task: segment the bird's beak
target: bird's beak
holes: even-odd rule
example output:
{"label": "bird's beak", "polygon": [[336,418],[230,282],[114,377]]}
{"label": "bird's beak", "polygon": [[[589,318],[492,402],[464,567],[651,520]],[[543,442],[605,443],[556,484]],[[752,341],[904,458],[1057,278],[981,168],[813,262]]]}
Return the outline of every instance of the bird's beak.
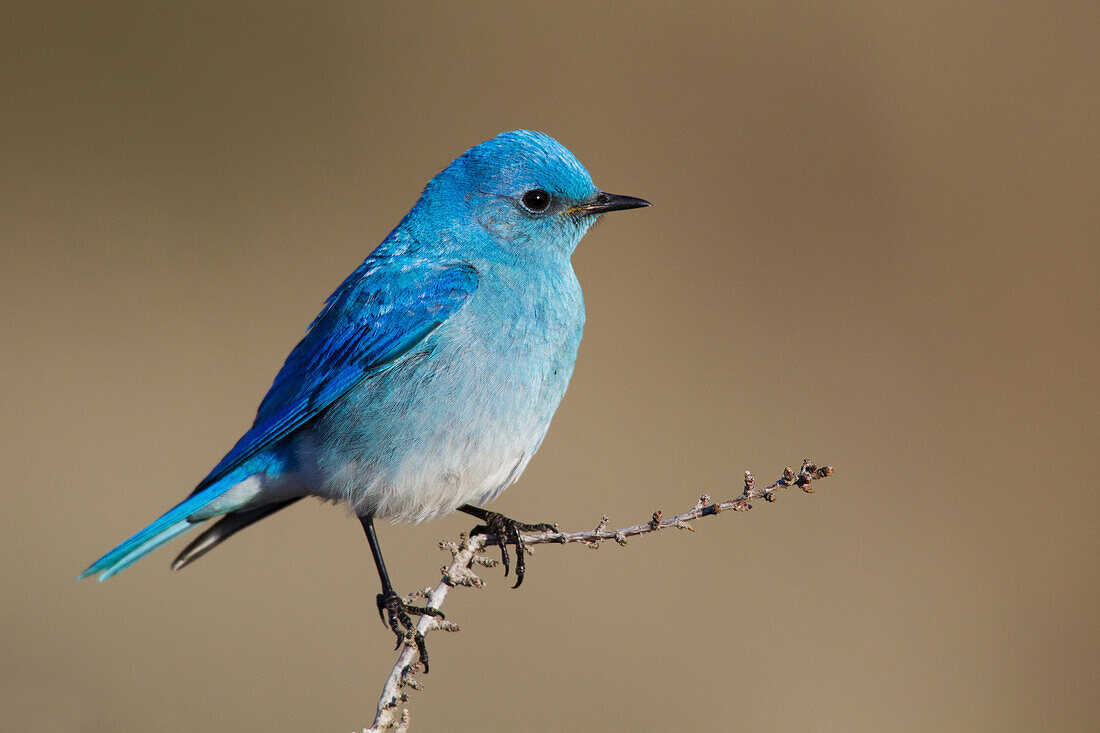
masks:
{"label": "bird's beak", "polygon": [[629,196],[600,192],[589,201],[570,208],[568,213],[584,215],[595,215],[620,210],[625,210],[652,206],[649,202],[643,199]]}

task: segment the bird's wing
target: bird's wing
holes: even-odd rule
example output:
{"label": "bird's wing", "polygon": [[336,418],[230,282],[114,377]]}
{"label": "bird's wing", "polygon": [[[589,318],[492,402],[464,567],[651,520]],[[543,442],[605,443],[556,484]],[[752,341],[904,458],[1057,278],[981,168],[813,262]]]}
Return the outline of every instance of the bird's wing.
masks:
{"label": "bird's wing", "polygon": [[478,272],[467,263],[444,266],[422,262],[404,263],[395,259],[368,258],[332,295],[301,341],[292,351],[260,405],[253,426],[195,490],[199,491],[232,470],[264,447],[290,434],[365,378],[401,358],[463,306],[478,286]]}

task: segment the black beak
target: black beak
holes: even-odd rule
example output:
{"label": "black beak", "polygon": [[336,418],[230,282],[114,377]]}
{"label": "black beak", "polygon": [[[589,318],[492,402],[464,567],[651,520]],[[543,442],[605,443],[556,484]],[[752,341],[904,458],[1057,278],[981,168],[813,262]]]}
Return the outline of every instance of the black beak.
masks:
{"label": "black beak", "polygon": [[634,197],[600,192],[590,201],[572,208],[571,213],[590,215],[600,214],[613,211],[633,209],[651,206],[650,202],[643,199]]}

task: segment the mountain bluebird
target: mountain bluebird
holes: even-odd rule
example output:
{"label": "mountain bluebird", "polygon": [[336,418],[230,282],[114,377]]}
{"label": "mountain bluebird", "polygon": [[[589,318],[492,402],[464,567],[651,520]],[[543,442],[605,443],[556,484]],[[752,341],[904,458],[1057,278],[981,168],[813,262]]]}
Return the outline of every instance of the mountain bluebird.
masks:
{"label": "mountain bluebird", "polygon": [[496,536],[508,575],[507,543],[516,545],[516,588],[523,581],[524,561],[519,531],[553,530],[550,524],[525,525],[476,506],[492,500],[517,479],[541,443],[573,371],[585,317],[582,293],[569,259],[581,238],[603,213],[649,206],[643,199],[600,192],[573,154],[552,138],[537,132],[514,130],[472,148],[429,181],[417,203],[392,232],[334,292],[281,369],[259,407],[252,426],[190,496],[91,565],[80,577],[98,574],[102,581],[205,520],[222,517],[177,556],[172,568],[181,568],[240,530],[306,496],[347,504],[362,522],[381,581],[378,609],[399,639],[413,639],[426,669],[427,653],[409,614],[441,613],[407,604],[393,591],[372,521],[375,517],[418,522],[461,510],[485,522],[474,530]]}

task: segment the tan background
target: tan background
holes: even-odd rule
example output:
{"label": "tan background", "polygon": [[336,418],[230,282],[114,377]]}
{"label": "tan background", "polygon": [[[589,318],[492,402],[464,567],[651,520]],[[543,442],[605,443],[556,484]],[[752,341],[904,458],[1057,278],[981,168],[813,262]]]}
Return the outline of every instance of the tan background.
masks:
{"label": "tan background", "polygon": [[[1100,728],[1097,500],[1098,55],[1100,8],[1096,3],[799,3],[715,4],[659,10],[632,3],[245,5],[241,4],[3,4],[0,167],[3,465],[0,728],[16,731],[347,731],[366,725],[394,653],[373,606],[378,584],[359,525],[335,508],[307,502],[257,526],[181,574],[166,571],[179,541],[105,585],[72,580],[92,560],[185,495],[240,434],[285,355],[328,294],[402,216],[429,177],[471,144],[516,127],[541,128],[571,147],[605,189],[651,198],[653,209],[607,217],[574,256],[590,317],[573,383],[537,460],[494,508],[519,517],[587,529],[606,511],[618,525],[690,506],[701,491],[732,496],[746,467],[767,479],[806,455],[839,468],[817,493],[702,522],[695,535],[668,532],[594,553],[579,547],[540,549],[519,592],[488,571],[488,589],[456,593],[446,609],[464,632],[431,638],[433,670],[413,705],[415,730],[1085,731]],[[400,588],[432,582],[445,557],[433,545],[472,525],[462,515],[418,527],[382,527],[382,540]]]}

